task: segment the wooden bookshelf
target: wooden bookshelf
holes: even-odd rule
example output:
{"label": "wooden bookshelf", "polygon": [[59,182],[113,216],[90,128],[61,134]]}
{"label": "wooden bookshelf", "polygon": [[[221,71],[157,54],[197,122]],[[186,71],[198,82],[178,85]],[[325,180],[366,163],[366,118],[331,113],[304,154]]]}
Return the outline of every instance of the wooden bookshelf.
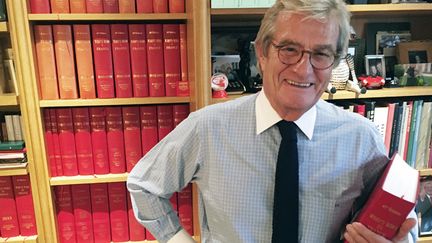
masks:
{"label": "wooden bookshelf", "polygon": [[115,174],[93,175],[84,175],[70,176],[66,176],[52,177],[50,180],[50,186],[66,185],[87,184],[102,183],[121,182],[125,182],[127,179],[128,173],[123,173],[121,174]]}
{"label": "wooden bookshelf", "polygon": [[143,98],[127,98],[97,99],[79,99],[57,100],[43,100],[39,101],[39,106],[44,108],[53,107],[68,107],[91,106],[104,106],[135,105],[140,105],[147,104],[145,105],[156,104],[164,104],[187,103],[191,102],[189,97],[145,97]]}
{"label": "wooden bookshelf", "polygon": [[417,242],[426,243],[432,243],[432,236],[427,236],[429,237],[419,237],[417,241]]}
{"label": "wooden bookshelf", "polygon": [[0,33],[9,32],[8,23],[6,22],[0,22]]}
{"label": "wooden bookshelf", "polygon": [[10,176],[23,175],[27,175],[28,173],[28,163],[10,163],[4,164],[0,163],[0,176]]}
{"label": "wooden bookshelf", "polygon": [[187,13],[162,13],[154,14],[156,13],[142,14],[126,14],[122,13],[104,14],[100,14],[28,14],[28,19],[31,21],[84,21],[107,21],[142,20],[150,20],[154,21],[167,20],[187,20]]}
{"label": "wooden bookshelf", "polygon": [[18,237],[14,237],[4,238],[0,237],[0,242],[15,243],[37,243],[37,236],[16,236]]}
{"label": "wooden bookshelf", "polygon": [[0,102],[1,106],[17,106],[19,103],[18,96],[16,94],[12,93],[7,93],[5,94],[0,94]]}

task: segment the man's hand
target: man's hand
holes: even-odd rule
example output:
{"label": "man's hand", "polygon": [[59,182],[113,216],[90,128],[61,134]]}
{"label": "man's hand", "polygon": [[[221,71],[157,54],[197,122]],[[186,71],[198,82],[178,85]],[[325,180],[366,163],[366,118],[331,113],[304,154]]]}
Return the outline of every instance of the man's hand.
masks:
{"label": "man's hand", "polygon": [[399,229],[399,230],[395,237],[391,241],[387,239],[382,236],[375,233],[360,223],[356,222],[346,225],[346,231],[344,235],[345,240],[351,243],[378,243],[401,242],[408,242],[407,238],[410,230],[417,224],[416,220],[412,218],[407,218],[404,222]]}

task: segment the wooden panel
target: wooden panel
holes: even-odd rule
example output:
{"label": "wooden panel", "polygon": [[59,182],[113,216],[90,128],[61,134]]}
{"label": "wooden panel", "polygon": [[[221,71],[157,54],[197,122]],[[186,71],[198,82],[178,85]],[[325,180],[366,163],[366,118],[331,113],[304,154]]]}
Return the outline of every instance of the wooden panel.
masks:
{"label": "wooden panel", "polygon": [[190,97],[147,97],[143,98],[124,98],[102,99],[85,99],[51,100],[40,100],[40,107],[67,107],[90,106],[98,106],[121,105],[135,105],[162,104],[185,103],[190,103]]}
{"label": "wooden panel", "polygon": [[0,242],[17,243],[36,243],[37,241],[37,236],[17,236],[19,237],[2,238],[0,236]]}
{"label": "wooden panel", "polygon": [[124,173],[122,174],[117,174],[95,175],[88,175],[68,176],[54,177],[50,179],[50,182],[51,186],[64,185],[85,184],[102,183],[121,182],[125,182],[127,178],[128,174],[129,173]]}
{"label": "wooden panel", "polygon": [[88,21],[103,20],[107,21],[122,20],[185,20],[187,17],[185,13],[178,13],[144,14],[129,14],[120,13],[116,14],[28,14],[28,19],[32,21]]}

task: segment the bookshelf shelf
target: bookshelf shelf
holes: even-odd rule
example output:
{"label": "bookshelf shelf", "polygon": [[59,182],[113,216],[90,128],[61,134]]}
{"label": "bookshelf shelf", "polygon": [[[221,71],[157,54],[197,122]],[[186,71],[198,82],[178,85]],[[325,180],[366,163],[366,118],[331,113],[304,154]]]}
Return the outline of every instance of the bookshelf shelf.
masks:
{"label": "bookshelf shelf", "polygon": [[16,236],[18,237],[14,237],[4,238],[0,237],[0,242],[17,243],[36,243],[37,241],[37,236]]}
{"label": "bookshelf shelf", "polygon": [[87,184],[102,183],[121,182],[125,182],[127,178],[128,174],[129,173],[123,173],[121,174],[117,174],[95,175],[88,175],[68,176],[52,177],[50,180],[50,186],[66,185]]}
{"label": "bookshelf shelf", "polygon": [[184,13],[169,13],[151,14],[153,13],[147,14],[130,14],[116,13],[114,14],[28,14],[28,19],[32,21],[104,21],[127,20],[150,20],[154,21],[167,20],[186,20],[188,16]]}
{"label": "bookshelf shelf", "polygon": [[46,108],[51,107],[67,107],[90,106],[102,106],[117,105],[115,106],[122,105],[132,105],[155,104],[165,104],[186,103],[190,103],[190,97],[146,97],[142,98],[123,98],[101,99],[80,99],[58,100],[41,100],[39,103],[40,107]]}
{"label": "bookshelf shelf", "polygon": [[7,22],[0,22],[0,33],[9,32],[9,30]]}
{"label": "bookshelf shelf", "polygon": [[8,93],[6,94],[0,94],[0,102],[1,106],[17,106],[19,104],[18,97],[16,94],[12,93]]}
{"label": "bookshelf shelf", "polygon": [[[423,169],[419,170],[420,172],[420,176],[432,176],[432,168],[427,168],[429,169]],[[431,238],[432,240],[432,237]]]}
{"label": "bookshelf shelf", "polygon": [[426,243],[432,243],[432,237],[428,236],[430,237],[419,237],[417,241],[417,242]]}
{"label": "bookshelf shelf", "polygon": [[10,176],[23,175],[27,175],[28,173],[28,166],[27,168],[28,163],[18,163],[14,164],[10,163],[6,164],[1,164],[0,162],[0,176]]}

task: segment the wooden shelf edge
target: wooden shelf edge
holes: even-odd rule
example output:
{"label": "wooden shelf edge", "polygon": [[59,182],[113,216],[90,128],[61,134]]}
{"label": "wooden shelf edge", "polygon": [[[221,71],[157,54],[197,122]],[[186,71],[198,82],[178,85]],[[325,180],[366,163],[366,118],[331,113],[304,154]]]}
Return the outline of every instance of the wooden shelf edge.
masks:
{"label": "wooden shelf edge", "polygon": [[[432,174],[432,168],[426,168],[428,169],[423,169],[419,170],[420,174],[420,176],[431,176]],[[432,240],[432,237],[431,238]]]}
{"label": "wooden shelf edge", "polygon": [[191,102],[190,101],[190,97],[144,97],[142,98],[123,98],[101,99],[81,99],[59,100],[43,100],[39,101],[39,106],[43,108],[56,107],[66,107],[89,106],[106,106],[111,105],[115,106],[122,105],[137,105],[160,104],[187,103]]}
{"label": "wooden shelf edge", "polygon": [[426,237],[419,237],[417,241],[417,242],[428,243],[432,243],[432,236],[428,236]]}
{"label": "wooden shelf edge", "polygon": [[19,105],[19,100],[17,95],[13,93],[6,93],[4,94],[0,94],[0,106],[15,106]]}
{"label": "wooden shelf edge", "polygon": [[28,173],[28,163],[17,163],[16,165],[11,163],[8,163],[7,166],[3,164],[3,166],[0,162],[0,176],[10,176],[23,175],[27,175]]}
{"label": "wooden shelf edge", "polygon": [[6,22],[0,22],[0,32],[9,32],[8,23]]}
{"label": "wooden shelf edge", "polygon": [[36,235],[34,236],[21,236],[5,238],[0,237],[0,242],[17,243],[23,243],[21,242],[30,243],[36,243],[37,241],[37,237]]}
{"label": "wooden shelf edge", "polygon": [[91,21],[100,20],[104,21],[123,20],[176,20],[187,20],[187,13],[150,13],[146,14],[138,13],[132,13],[128,14],[120,13],[101,13],[99,14],[28,14],[28,19],[32,21],[85,21]]}
{"label": "wooden shelf edge", "polygon": [[66,176],[52,177],[50,180],[50,185],[53,186],[66,185],[87,184],[104,183],[119,182],[123,182],[127,181],[128,173],[123,173],[121,174],[117,174],[95,175],[84,175],[70,176]]}

